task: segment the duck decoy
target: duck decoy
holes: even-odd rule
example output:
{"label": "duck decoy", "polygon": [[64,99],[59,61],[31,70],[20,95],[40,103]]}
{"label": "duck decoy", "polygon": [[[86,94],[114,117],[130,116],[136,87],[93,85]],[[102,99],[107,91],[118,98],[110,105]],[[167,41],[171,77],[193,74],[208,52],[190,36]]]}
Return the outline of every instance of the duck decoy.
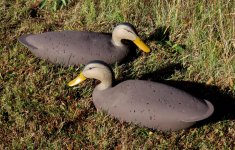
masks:
{"label": "duck decoy", "polygon": [[131,24],[127,23],[121,23],[114,28],[112,34],[94,32],[78,31],[71,31],[51,32],[47,32],[40,34],[32,35],[34,34],[25,35],[21,36],[18,40],[24,45],[29,48],[32,53],[37,57],[42,58],[48,60],[53,63],[57,64],[68,65],[74,65],[85,64],[93,60],[101,60],[109,64],[118,63],[122,61],[128,54],[130,50],[130,47],[122,42],[122,40],[129,40],[133,41],[136,46],[140,49],[147,53],[150,52],[150,48],[139,38],[135,29]]}
{"label": "duck decoy", "polygon": [[179,89],[170,86],[165,84],[150,81],[140,80],[129,80],[122,82],[112,87],[113,79],[113,75],[112,71],[108,65],[103,62],[99,61],[94,61],[89,63],[88,63],[78,77],[68,83],[68,86],[74,86],[80,83],[86,79],[91,78],[96,79],[102,82],[96,86],[92,94],[93,98],[93,102],[98,110],[100,109],[106,112],[113,117],[126,122],[130,122],[146,127],[159,130],[166,131],[175,131],[181,129],[187,128],[191,126],[197,122],[207,118],[213,114],[214,108],[210,102],[206,100],[201,100]]}

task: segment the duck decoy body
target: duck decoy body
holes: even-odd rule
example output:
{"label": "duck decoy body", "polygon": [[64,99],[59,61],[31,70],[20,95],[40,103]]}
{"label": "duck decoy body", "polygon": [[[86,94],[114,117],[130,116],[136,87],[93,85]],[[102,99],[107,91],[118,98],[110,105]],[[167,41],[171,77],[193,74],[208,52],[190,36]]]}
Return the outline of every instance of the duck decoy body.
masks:
{"label": "duck decoy body", "polygon": [[68,65],[74,65],[85,64],[93,60],[101,60],[109,64],[118,63],[122,61],[128,54],[130,50],[130,47],[122,42],[123,39],[130,40],[134,42],[139,48],[145,52],[150,52],[149,47],[138,37],[135,28],[131,24],[127,23],[123,23],[116,26],[111,34],[107,34],[95,32],[75,31],[48,32],[40,34],[32,35],[34,34],[24,35],[17,40],[30,49],[33,54],[37,57],[42,58],[48,60],[53,63],[57,64]]}
{"label": "duck decoy body", "polygon": [[113,77],[112,72],[107,65],[102,62],[94,62],[88,63],[78,77],[71,81],[68,85],[73,86],[82,82],[87,78],[93,78],[101,81],[101,83],[96,86],[93,92],[93,101],[96,107],[103,110],[112,116],[122,121],[130,122],[144,126],[149,128],[158,129],[164,131],[173,131],[190,127],[196,122],[207,118],[213,113],[214,109],[213,105],[207,100],[201,100],[183,91],[167,85],[165,84],[155,82],[140,80],[128,80],[120,83],[113,87],[112,86],[112,79]]}

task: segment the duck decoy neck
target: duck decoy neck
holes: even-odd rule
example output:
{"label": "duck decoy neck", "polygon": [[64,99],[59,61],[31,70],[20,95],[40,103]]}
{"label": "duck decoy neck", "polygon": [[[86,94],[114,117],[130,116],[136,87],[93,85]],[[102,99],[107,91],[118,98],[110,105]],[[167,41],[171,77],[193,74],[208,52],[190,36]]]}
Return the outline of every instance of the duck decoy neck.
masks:
{"label": "duck decoy neck", "polygon": [[96,86],[95,89],[96,90],[97,90],[101,91],[112,87],[112,80],[111,82],[107,80],[102,80],[104,81],[100,81],[102,82]]}
{"label": "duck decoy neck", "polygon": [[100,81],[100,82],[95,88],[95,89],[100,91],[103,90],[110,88],[113,86],[113,78],[112,74],[110,70],[103,70],[103,72],[102,70],[103,74],[99,74],[98,72],[96,79]]}
{"label": "duck decoy neck", "polygon": [[119,37],[115,34],[114,35],[114,31],[112,35],[112,40],[111,40],[113,44],[113,45],[121,47],[125,45],[121,42],[121,38]]}

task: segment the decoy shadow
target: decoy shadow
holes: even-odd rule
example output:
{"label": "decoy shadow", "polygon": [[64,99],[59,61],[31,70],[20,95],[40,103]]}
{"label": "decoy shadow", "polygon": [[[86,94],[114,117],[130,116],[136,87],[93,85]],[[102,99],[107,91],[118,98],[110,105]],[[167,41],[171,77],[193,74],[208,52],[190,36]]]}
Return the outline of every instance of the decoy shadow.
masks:
{"label": "decoy shadow", "polygon": [[144,40],[152,41],[156,41],[160,42],[165,43],[165,42],[170,40],[170,34],[171,30],[170,27],[163,26],[159,26],[161,27],[158,27],[151,32],[149,36],[145,39]]}
{"label": "decoy shadow", "polygon": [[175,42],[170,40],[170,36],[171,30],[172,28],[169,26],[160,26],[158,27],[151,32],[148,37],[143,40],[146,41],[153,41],[159,44],[166,49],[168,49],[169,48],[174,50],[175,52],[184,50],[185,48],[186,50],[186,45],[184,45],[176,43]]}

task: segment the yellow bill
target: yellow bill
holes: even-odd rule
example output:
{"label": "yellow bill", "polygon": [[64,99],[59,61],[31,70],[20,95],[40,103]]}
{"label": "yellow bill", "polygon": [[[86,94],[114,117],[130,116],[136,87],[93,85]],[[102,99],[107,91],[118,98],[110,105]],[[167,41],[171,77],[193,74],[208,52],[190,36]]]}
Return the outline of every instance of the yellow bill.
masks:
{"label": "yellow bill", "polygon": [[82,73],[82,72],[78,75],[80,76],[78,76],[73,80],[68,83],[68,86],[74,86],[82,82],[87,79]]}
{"label": "yellow bill", "polygon": [[133,41],[137,46],[137,47],[147,53],[150,52],[150,48],[138,37]]}

